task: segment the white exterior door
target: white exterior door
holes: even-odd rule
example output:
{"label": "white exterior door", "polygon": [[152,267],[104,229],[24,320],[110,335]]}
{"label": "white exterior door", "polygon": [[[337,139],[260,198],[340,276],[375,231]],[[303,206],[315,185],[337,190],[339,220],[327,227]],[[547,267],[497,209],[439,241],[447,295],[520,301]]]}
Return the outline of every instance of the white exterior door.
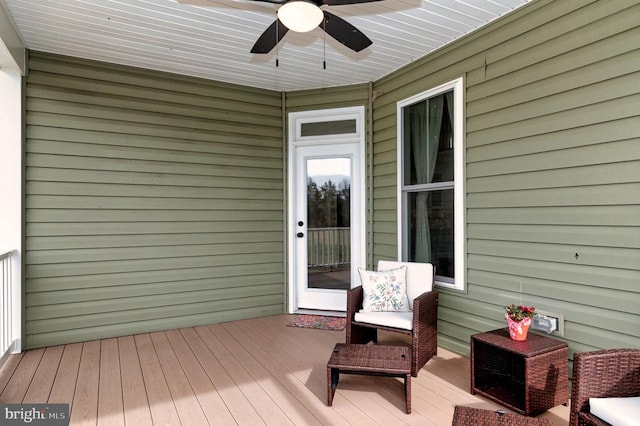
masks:
{"label": "white exterior door", "polygon": [[334,311],[346,311],[346,290],[358,284],[357,267],[365,264],[364,218],[363,127],[363,108],[344,109],[294,113],[290,115],[290,213],[289,217],[290,265],[290,312],[309,310]]}

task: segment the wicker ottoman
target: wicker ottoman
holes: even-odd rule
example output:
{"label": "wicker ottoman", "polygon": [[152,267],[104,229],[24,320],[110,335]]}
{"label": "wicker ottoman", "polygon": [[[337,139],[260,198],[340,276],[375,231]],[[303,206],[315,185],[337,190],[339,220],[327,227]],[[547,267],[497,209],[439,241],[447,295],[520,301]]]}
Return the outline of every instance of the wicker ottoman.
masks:
{"label": "wicker ottoman", "polygon": [[404,385],[406,413],[411,414],[411,361],[408,347],[377,345],[349,344],[337,343],[327,364],[327,376],[328,406],[332,405],[335,392],[339,379],[340,373],[347,374],[358,374],[394,377],[404,378]]}
{"label": "wicker ottoman", "polygon": [[507,413],[500,411],[494,411],[462,406],[456,406],[454,412],[452,426],[470,426],[474,425],[491,426],[553,426],[552,422],[547,419],[526,417],[519,414]]}

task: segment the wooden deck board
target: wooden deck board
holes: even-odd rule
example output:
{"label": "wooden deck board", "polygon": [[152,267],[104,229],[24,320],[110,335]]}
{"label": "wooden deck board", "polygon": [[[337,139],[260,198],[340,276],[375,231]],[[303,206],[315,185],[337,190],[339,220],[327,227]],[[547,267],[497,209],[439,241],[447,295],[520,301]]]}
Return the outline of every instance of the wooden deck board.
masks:
{"label": "wooden deck board", "polygon": [[294,423],[288,418],[287,414],[282,411],[261,385],[259,381],[256,381],[239,361],[234,353],[229,350],[219,338],[222,325],[215,324],[210,326],[197,328],[200,335],[213,353],[230,375],[262,418],[268,424],[293,425]]}
{"label": "wooden deck board", "polygon": [[74,395],[72,404],[70,417],[73,424],[82,425],[97,425],[98,404],[100,357],[100,341],[91,341],[83,344]]}
{"label": "wooden deck board", "polygon": [[164,332],[152,333],[150,336],[154,346],[173,401],[182,424],[189,425],[202,425],[209,424],[205,416],[186,376],[180,365],[178,360]]}
{"label": "wooden deck board", "polygon": [[58,370],[50,394],[48,403],[71,403],[73,400],[78,374],[83,343],[76,343],[65,346]]}
{"label": "wooden deck board", "polygon": [[[295,367],[302,368],[302,364],[293,362],[290,354],[274,346],[260,333],[247,323],[235,322],[225,326],[231,334],[239,337],[239,341],[248,351],[252,351],[256,358],[288,392],[318,420],[320,424],[348,425],[348,422],[331,410],[321,398],[309,394],[309,388],[295,374]],[[323,391],[326,393],[326,386]]]}
{"label": "wooden deck board", "polygon": [[122,395],[125,423],[128,426],[145,426],[153,424],[140,364],[134,339],[132,336],[118,338],[119,359],[121,371],[121,377]]}
{"label": "wooden deck board", "polygon": [[[404,413],[403,383],[400,379],[359,375],[341,375],[332,408],[327,406],[326,364],[334,344],[344,341],[344,332],[287,327],[288,315],[271,317],[174,330],[38,349],[11,356],[0,370],[0,403],[70,403],[72,425],[231,425],[416,425],[449,426],[455,405],[466,405],[489,409],[504,408],[492,402],[469,393],[469,360],[442,349],[412,381],[412,414]],[[567,425],[569,408],[558,406],[541,415],[558,425]],[[394,336],[381,334],[380,341],[385,344],[404,343]]]}
{"label": "wooden deck board", "polygon": [[122,378],[121,374],[118,341],[114,338],[101,341],[100,363],[99,370],[98,426],[120,426],[125,424],[123,403],[122,386]]}
{"label": "wooden deck board", "polygon": [[255,425],[264,424],[256,410],[249,402],[228,373],[209,349],[194,329],[183,329],[181,332],[187,341],[191,349],[213,383],[225,404],[236,421],[241,424],[248,424]]}
{"label": "wooden deck board", "polygon": [[171,397],[171,394],[150,337],[148,334],[144,334],[135,336],[135,340],[140,362],[153,423],[156,425],[175,425],[180,424],[179,417]]}
{"label": "wooden deck board", "polygon": [[[217,327],[217,334],[225,346],[234,354],[236,358],[247,370],[252,377],[276,403],[281,410],[286,413],[288,418],[295,424],[321,425],[322,424],[317,417],[295,398],[294,394],[289,391],[281,381],[282,377],[282,371],[268,369],[260,362],[266,359],[265,355],[253,351],[254,341],[249,349],[240,342],[246,342],[242,336],[241,332],[230,334],[228,327]],[[234,332],[233,327],[230,332]]]}
{"label": "wooden deck board", "polygon": [[22,402],[37,403],[49,400],[50,394],[61,359],[64,350],[64,346],[54,346],[46,349],[37,370],[24,398]]}
{"label": "wooden deck board", "polygon": [[179,330],[174,330],[166,332],[166,334],[180,364],[191,386],[209,424],[216,425],[226,425],[233,424],[235,420],[227,408],[207,374],[189,348],[188,344]]}
{"label": "wooden deck board", "polygon": [[4,390],[0,396],[0,402],[22,401],[33,379],[34,375],[43,356],[45,351],[44,349],[37,349],[26,353],[22,358],[15,372],[12,376]]}
{"label": "wooden deck board", "polygon": [[25,352],[20,352],[22,353],[15,354],[8,357],[4,364],[0,369],[0,402],[4,403],[1,398],[2,393],[3,393],[21,361],[24,356]]}

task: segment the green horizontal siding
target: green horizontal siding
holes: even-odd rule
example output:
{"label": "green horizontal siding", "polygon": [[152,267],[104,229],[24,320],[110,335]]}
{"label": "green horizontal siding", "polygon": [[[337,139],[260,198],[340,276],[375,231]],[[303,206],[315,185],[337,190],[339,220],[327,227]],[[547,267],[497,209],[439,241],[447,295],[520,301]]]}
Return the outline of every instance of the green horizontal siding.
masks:
{"label": "green horizontal siding", "polygon": [[355,85],[296,91],[286,93],[286,106],[287,112],[318,110],[333,108],[341,108],[357,106],[366,106],[369,101],[369,84],[358,84]]}
{"label": "green horizontal siding", "polygon": [[32,52],[26,92],[26,240],[25,347],[34,347],[281,313],[284,308],[283,175],[281,94],[154,72]]}
{"label": "green horizontal siding", "polygon": [[569,342],[571,352],[612,347],[640,347],[640,225],[640,102],[640,6],[637,1],[537,1],[375,83],[374,124],[374,236],[374,258],[397,256],[396,177],[396,102],[461,76],[465,77],[465,174],[467,237],[466,247],[467,293],[443,290],[440,301],[439,333],[440,345],[461,353],[469,353],[469,335],[503,326],[503,304],[518,302],[534,305],[543,310],[565,315],[565,339]]}

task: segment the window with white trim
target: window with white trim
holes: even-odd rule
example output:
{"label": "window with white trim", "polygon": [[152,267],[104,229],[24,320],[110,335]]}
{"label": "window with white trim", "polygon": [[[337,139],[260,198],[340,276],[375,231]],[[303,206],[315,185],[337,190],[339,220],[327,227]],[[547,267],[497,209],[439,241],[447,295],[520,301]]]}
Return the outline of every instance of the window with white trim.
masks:
{"label": "window with white trim", "polygon": [[464,172],[463,139],[463,82],[461,78],[402,101],[398,103],[399,158],[398,162],[399,198],[399,256],[403,261],[428,262],[436,266],[436,285],[463,290],[465,281],[464,270],[464,193],[463,182]]}

